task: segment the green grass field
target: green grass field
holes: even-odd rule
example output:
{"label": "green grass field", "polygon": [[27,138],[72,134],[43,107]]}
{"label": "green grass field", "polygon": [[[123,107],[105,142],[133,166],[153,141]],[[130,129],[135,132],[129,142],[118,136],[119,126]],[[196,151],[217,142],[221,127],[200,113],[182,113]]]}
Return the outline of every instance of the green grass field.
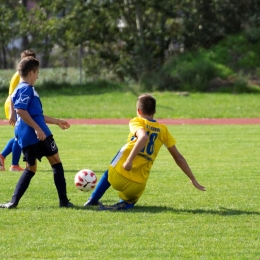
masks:
{"label": "green grass field", "polygon": [[[136,115],[135,106],[137,98],[137,93],[129,91],[124,91],[100,89],[84,89],[80,88],[75,90],[66,88],[58,90],[38,90],[43,105],[44,113],[50,116],[64,118],[131,118]],[[154,92],[153,94],[157,100],[157,112],[155,116],[158,118],[254,118],[259,117],[259,94],[241,94],[237,95],[227,94],[223,94],[193,93],[188,96],[180,96],[176,93],[172,92]],[[5,119],[3,106],[7,95],[2,95],[0,98],[0,119]]]}
{"label": "green grass field", "polygon": [[[51,126],[58,145],[66,173],[68,196],[77,207],[73,209],[58,209],[58,202],[51,171],[46,159],[39,163],[37,172],[17,209],[11,210],[0,209],[0,259],[208,259],[259,259],[260,251],[259,170],[260,138],[258,125],[206,126],[192,125],[172,126],[168,127],[177,140],[177,146],[189,163],[199,182],[207,188],[206,192],[197,191],[172,160],[166,149],[162,148],[154,165],[145,192],[134,209],[128,212],[98,212],[93,208],[87,209],[82,206],[90,194],[81,192],[74,187],[74,176],[79,169],[88,168],[94,170],[99,178],[119,148],[125,143],[128,132],[128,125],[117,126],[73,125],[69,130],[63,131],[55,126]],[[9,201],[20,173],[0,172],[0,202]],[[6,141],[13,136],[10,126],[0,126],[0,146],[4,146]],[[103,204],[112,204],[118,200],[117,194],[111,187],[102,199]],[[6,160],[6,165],[10,164],[10,156]]]}
{"label": "green grass field", "polygon": [[[50,69],[40,69],[39,78],[35,84],[35,87],[41,98],[45,114],[55,117],[68,118],[132,118],[135,114],[135,105],[137,96],[143,92],[138,85],[117,84],[117,83],[103,81],[89,82],[85,80],[79,85],[79,70],[76,68],[68,68],[68,70],[60,68],[54,68]],[[253,93],[249,94],[207,93],[190,93],[189,96],[182,96],[177,92],[156,92],[152,93],[157,99],[157,118],[252,118],[259,117],[259,94]],[[0,106],[2,108],[7,97],[9,84],[11,78],[14,72],[13,70],[0,70]],[[5,119],[4,109],[0,109],[0,119]]]}

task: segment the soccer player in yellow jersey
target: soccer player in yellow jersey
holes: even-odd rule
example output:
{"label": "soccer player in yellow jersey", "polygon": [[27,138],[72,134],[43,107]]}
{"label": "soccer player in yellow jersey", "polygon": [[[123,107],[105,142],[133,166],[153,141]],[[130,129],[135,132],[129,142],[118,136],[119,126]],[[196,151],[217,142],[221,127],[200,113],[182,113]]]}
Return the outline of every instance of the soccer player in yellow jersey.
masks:
{"label": "soccer player in yellow jersey", "polygon": [[[21,148],[18,143],[16,137],[12,137],[7,143],[5,147],[0,154],[0,171],[5,171],[5,167],[4,162],[6,157],[11,153],[12,153],[12,164],[9,169],[11,171],[24,171],[22,170],[24,169],[19,166],[19,161],[21,154]],[[13,93],[20,81],[20,77],[18,72],[16,72],[13,76],[10,83],[9,90],[9,94],[5,102],[5,111],[6,117],[9,121],[10,125],[14,125],[15,123],[15,114],[11,112],[11,94]],[[21,53],[21,59],[25,58],[26,57],[31,56],[35,58],[36,56],[34,52],[30,50],[26,50]]]}
{"label": "soccer player in yellow jersey", "polygon": [[[201,191],[205,191],[205,187],[201,186],[197,181],[184,157],[180,153],[177,149],[175,140],[168,130],[167,126],[159,123],[153,118],[156,111],[156,102],[155,98],[148,94],[144,94],[139,97],[136,106],[138,116],[132,119],[129,124],[130,132],[127,143],[121,148],[110,164],[109,169],[105,172],[91,196],[83,206],[100,205],[99,210],[126,210],[133,207],[144,191],[152,165],[162,145],[165,145],[172,156],[176,163],[189,178],[194,186]],[[111,185],[115,190],[119,191],[120,202],[111,206],[105,206],[98,202],[99,200],[110,186]]]}

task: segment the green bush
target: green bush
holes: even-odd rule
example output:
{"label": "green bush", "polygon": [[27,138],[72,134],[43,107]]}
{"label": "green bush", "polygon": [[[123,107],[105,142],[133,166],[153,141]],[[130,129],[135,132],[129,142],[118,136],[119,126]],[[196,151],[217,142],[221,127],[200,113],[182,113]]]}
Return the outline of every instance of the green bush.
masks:
{"label": "green bush", "polygon": [[148,91],[158,91],[156,90],[163,91],[176,91],[181,89],[181,81],[179,77],[173,76],[169,73],[163,70],[155,72],[147,73],[141,78],[139,85],[140,85],[140,90],[141,92]]}
{"label": "green bush", "polygon": [[217,91],[246,92],[256,91],[248,86],[247,76],[254,74],[258,75],[260,64],[260,41],[256,40],[260,38],[260,29],[251,29],[253,30],[238,34],[229,36],[217,45],[209,49],[200,49],[195,52],[183,53],[176,57],[163,68],[163,77],[161,77],[159,82],[157,79],[161,72],[156,75],[151,76],[146,80],[147,86],[152,86],[152,90],[193,91],[203,92],[208,91],[208,83],[215,78],[219,78],[228,81],[230,76],[240,79],[230,82],[232,86],[222,88],[220,87]]}
{"label": "green bush", "polygon": [[202,92],[206,92],[208,89],[208,83],[213,79],[217,77],[226,78],[234,73],[230,68],[222,64],[212,62],[208,59],[206,55],[200,54],[190,59],[191,55],[187,55],[187,59],[177,63],[173,66],[172,65],[165,69],[155,73],[150,73],[144,76],[141,82],[142,90],[155,91],[183,91]]}
{"label": "green bush", "polygon": [[260,39],[260,28],[256,27],[252,27],[254,28],[251,28],[247,31],[245,32],[245,36],[249,42],[255,44],[259,43]]}
{"label": "green bush", "polygon": [[234,82],[233,88],[233,92],[235,93],[239,93],[244,92],[242,93],[251,92],[246,81],[242,78],[239,79]]}
{"label": "green bush", "polygon": [[199,60],[194,60],[190,62],[184,62],[184,63],[177,66],[173,73],[174,77],[179,77],[182,84],[183,88],[182,90],[189,91],[206,91],[207,83],[218,74],[217,69],[212,62],[202,59],[197,59]]}

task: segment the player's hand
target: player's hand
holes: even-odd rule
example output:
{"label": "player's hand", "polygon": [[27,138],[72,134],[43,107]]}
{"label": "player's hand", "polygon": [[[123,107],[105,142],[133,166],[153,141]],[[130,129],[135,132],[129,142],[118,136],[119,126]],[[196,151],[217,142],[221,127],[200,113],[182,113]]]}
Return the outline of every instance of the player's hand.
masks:
{"label": "player's hand", "polygon": [[57,125],[62,129],[64,130],[70,128],[70,125],[67,121],[63,120],[59,120]]}
{"label": "player's hand", "polygon": [[42,130],[43,129],[39,129],[35,130],[36,135],[38,140],[43,141],[46,139],[46,135],[45,134]]}
{"label": "player's hand", "polygon": [[9,119],[9,124],[12,126],[14,126],[16,122],[16,120]]}
{"label": "player's hand", "polygon": [[16,121],[16,119],[15,115],[11,115],[9,118],[9,124],[13,126],[15,125]]}
{"label": "player's hand", "polygon": [[126,161],[122,166],[125,170],[130,171],[132,168],[132,164],[133,163],[129,162]]}
{"label": "player's hand", "polygon": [[198,183],[196,179],[191,181],[194,186],[198,189],[202,191],[206,191],[206,188]]}

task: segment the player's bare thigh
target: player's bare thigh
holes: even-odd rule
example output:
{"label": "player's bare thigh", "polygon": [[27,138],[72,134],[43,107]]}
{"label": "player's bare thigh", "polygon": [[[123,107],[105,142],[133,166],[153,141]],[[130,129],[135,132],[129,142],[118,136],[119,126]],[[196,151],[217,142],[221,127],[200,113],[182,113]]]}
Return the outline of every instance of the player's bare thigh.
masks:
{"label": "player's bare thigh", "polygon": [[27,169],[32,172],[36,173],[37,167],[37,160],[35,160],[35,164],[31,166],[31,165],[28,164],[28,162],[26,162],[26,169]]}
{"label": "player's bare thigh", "polygon": [[57,153],[51,156],[46,156],[46,157],[48,160],[50,164],[51,165],[58,164],[56,163],[61,163],[60,156],[59,158],[59,153]]}

